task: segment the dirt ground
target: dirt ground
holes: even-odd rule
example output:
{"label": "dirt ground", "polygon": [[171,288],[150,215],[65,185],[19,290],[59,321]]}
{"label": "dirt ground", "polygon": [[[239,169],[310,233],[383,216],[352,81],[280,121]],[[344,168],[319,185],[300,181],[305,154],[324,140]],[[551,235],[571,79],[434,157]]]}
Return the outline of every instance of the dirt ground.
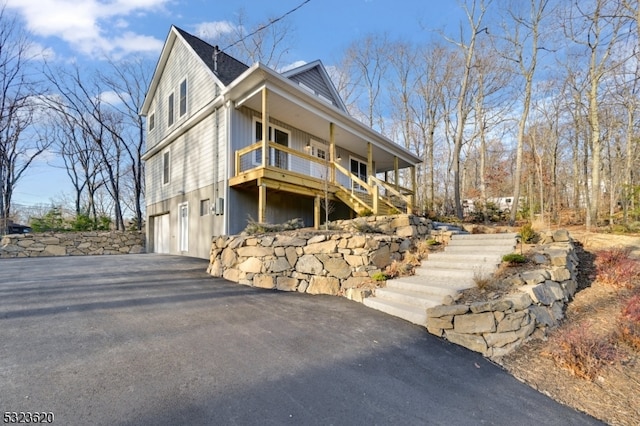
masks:
{"label": "dirt ground", "polygon": [[621,311],[621,292],[594,280],[593,253],[601,249],[616,247],[629,247],[636,258],[640,259],[640,236],[625,236],[597,233],[589,233],[576,229],[570,229],[570,235],[582,245],[579,251],[580,263],[579,281],[580,289],[567,309],[565,322],[544,340],[531,340],[513,353],[496,361],[517,378],[562,403],[587,413],[611,425],[640,425],[640,354],[624,343],[615,343],[616,359],[608,363],[592,381],[577,377],[567,370],[557,367],[550,355],[553,335],[563,328],[587,321],[591,330],[603,336],[613,333],[616,329],[616,323]]}

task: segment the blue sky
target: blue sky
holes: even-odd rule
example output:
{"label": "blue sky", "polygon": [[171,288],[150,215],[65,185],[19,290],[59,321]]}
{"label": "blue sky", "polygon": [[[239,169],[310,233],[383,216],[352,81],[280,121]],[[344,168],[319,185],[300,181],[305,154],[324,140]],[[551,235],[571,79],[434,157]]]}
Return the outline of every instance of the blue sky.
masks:
{"label": "blue sky", "polygon": [[[98,66],[105,55],[119,57],[130,55],[143,55],[156,59],[172,23],[194,34],[202,27],[222,28],[236,21],[236,15],[242,8],[250,25],[280,16],[301,4],[304,0],[237,0],[227,1],[187,0],[7,0],[8,11],[18,14],[36,43],[35,47],[44,53],[48,60],[62,63],[73,59],[89,67]],[[390,37],[417,41],[431,38],[440,30],[448,32],[457,31],[462,15],[459,3],[453,0],[311,0],[286,18],[295,30],[295,40],[287,60],[291,63],[321,59],[327,67],[338,61],[343,51],[353,41],[371,32],[386,32]],[[52,168],[42,159],[15,188],[14,203],[29,205],[50,202],[51,198],[59,199],[62,194],[71,192],[64,170]],[[48,163],[55,162],[55,158],[47,158]]]}

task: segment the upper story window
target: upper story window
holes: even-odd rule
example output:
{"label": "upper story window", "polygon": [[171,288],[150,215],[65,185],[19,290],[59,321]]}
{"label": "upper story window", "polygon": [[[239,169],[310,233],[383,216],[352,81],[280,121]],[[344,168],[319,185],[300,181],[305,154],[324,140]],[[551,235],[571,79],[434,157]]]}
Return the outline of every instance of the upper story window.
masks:
{"label": "upper story window", "polygon": [[170,180],[170,151],[165,151],[162,158],[163,162],[162,167],[163,165],[163,184],[168,184]]}
{"label": "upper story window", "polygon": [[155,112],[153,112],[149,115],[148,122],[148,131],[151,132],[155,127]]}
{"label": "upper story window", "polygon": [[171,93],[168,98],[168,110],[167,108],[168,114],[168,126],[171,126],[174,122],[174,95],[175,94]]}
{"label": "upper story window", "polygon": [[187,81],[186,79],[181,82],[179,92],[179,97],[180,95],[179,102],[179,116],[181,117],[186,114],[187,108]]}

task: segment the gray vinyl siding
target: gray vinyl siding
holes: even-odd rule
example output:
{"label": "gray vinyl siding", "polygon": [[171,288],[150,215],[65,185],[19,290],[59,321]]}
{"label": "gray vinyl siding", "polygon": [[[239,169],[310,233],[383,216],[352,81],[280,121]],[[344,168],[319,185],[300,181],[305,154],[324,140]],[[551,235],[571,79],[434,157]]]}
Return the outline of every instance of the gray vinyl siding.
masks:
{"label": "gray vinyl siding", "polygon": [[[155,113],[155,129],[147,134],[147,149],[151,149],[160,142],[168,133],[180,127],[192,115],[201,109],[214,98],[217,90],[214,79],[211,72],[181,38],[176,38],[175,43],[169,55],[161,80],[153,94],[149,114]],[[186,78],[187,84],[187,113],[183,116],[179,117],[180,85]],[[172,92],[174,96],[174,124],[168,127],[168,98]]]}
{"label": "gray vinyl siding", "polygon": [[302,83],[315,91],[316,95],[320,95],[332,101],[335,106],[338,106],[339,104],[334,97],[330,89],[326,85],[319,70],[315,67],[289,78],[296,83]]}

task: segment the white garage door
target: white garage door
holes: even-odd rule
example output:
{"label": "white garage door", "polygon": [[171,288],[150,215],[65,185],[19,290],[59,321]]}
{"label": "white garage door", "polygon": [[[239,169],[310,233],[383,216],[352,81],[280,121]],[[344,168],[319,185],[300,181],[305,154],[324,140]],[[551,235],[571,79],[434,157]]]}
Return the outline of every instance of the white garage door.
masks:
{"label": "white garage door", "polygon": [[154,251],[157,253],[161,253],[168,254],[170,251],[170,214],[163,214],[165,215],[155,216],[154,219]]}

